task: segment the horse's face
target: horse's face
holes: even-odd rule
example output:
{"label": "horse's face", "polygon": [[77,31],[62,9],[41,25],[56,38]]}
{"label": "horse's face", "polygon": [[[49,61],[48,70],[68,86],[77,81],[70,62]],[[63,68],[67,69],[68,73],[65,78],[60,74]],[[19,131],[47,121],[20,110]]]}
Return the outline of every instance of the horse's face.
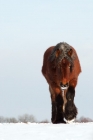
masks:
{"label": "horse's face", "polygon": [[59,82],[60,80],[60,84],[61,86],[64,85],[68,85],[69,83],[70,76],[71,72],[71,67],[72,67],[70,62],[65,58],[59,63],[58,64],[56,67],[56,73],[58,80]]}
{"label": "horse's face", "polygon": [[73,56],[72,58],[73,51],[71,47],[72,46],[67,45],[69,44],[63,43],[63,44],[61,43],[57,45],[52,52],[50,56],[50,60],[53,61],[53,60],[55,61],[56,73],[57,79],[61,86],[68,85],[69,83],[70,77],[71,71],[72,73],[73,61]]}

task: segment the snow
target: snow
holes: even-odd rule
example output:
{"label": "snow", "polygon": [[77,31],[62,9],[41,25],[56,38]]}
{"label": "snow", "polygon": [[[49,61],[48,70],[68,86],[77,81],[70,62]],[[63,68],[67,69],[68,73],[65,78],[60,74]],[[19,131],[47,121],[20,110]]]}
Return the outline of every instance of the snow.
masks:
{"label": "snow", "polygon": [[1,125],[0,123],[0,140],[93,140],[93,123],[78,123],[66,124],[62,124],[42,123],[41,124],[35,123],[26,123],[28,124],[20,123],[15,123],[17,124],[9,123],[11,124],[5,123],[7,124],[2,123]]}

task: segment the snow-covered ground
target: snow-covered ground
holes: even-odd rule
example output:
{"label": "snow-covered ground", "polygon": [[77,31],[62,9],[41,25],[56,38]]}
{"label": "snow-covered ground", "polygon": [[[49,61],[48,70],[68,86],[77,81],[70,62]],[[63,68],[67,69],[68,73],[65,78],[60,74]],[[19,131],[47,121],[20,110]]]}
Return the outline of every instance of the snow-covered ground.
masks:
{"label": "snow-covered ground", "polygon": [[48,124],[41,123],[43,124],[30,123],[26,124],[22,123],[19,123],[15,124],[11,123],[9,124],[0,124],[0,140],[93,140],[93,123],[81,123],[65,124],[55,124],[47,123]]}

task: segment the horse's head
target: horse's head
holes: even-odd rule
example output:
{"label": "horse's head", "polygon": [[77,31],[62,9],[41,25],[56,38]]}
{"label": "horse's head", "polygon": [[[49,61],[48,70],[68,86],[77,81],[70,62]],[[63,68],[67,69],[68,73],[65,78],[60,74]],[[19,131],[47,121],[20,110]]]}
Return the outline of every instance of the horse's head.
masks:
{"label": "horse's head", "polygon": [[55,46],[49,58],[51,62],[54,61],[55,63],[56,73],[57,77],[60,82],[60,86],[68,86],[69,82],[70,75],[72,71],[74,65],[73,62],[73,56],[72,58],[73,51],[71,47],[71,46],[66,43],[62,42],[64,43],[60,43]]}

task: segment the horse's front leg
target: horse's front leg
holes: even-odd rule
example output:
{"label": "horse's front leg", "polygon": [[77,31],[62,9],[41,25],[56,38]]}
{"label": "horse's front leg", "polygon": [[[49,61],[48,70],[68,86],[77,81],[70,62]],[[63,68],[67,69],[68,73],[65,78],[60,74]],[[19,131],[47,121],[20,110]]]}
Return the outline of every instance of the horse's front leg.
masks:
{"label": "horse's front leg", "polygon": [[56,121],[57,109],[56,98],[56,94],[51,86],[49,86],[49,88],[51,99],[52,110],[52,114],[50,115],[52,115],[51,119],[52,123],[56,123]]}
{"label": "horse's front leg", "polygon": [[51,95],[52,109],[52,118],[51,119],[52,123],[65,123],[65,121],[63,119],[64,115],[63,114],[63,103],[62,92],[59,87],[49,87],[49,88]]}
{"label": "horse's front leg", "polygon": [[57,108],[56,101],[52,101],[52,114],[50,115],[52,115],[51,119],[52,123],[56,123],[57,110]]}
{"label": "horse's front leg", "polygon": [[56,122],[59,123],[66,123],[64,120],[64,116],[63,105],[64,103],[62,95],[62,90],[61,93],[57,95],[56,99],[57,107],[57,111]]}
{"label": "horse's front leg", "polygon": [[65,119],[68,121],[75,119],[77,115],[77,109],[74,103],[75,90],[74,87],[69,87],[66,94],[67,103],[65,105]]}

